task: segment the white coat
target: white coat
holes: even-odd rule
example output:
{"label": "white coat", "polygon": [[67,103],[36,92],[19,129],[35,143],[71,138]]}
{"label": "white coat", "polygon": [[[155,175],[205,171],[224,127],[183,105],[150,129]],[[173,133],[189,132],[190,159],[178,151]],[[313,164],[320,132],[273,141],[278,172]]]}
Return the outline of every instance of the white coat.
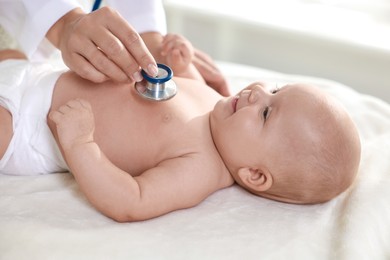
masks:
{"label": "white coat", "polygon": [[[49,57],[52,53],[54,48],[45,37],[46,33],[55,22],[68,12],[76,7],[80,7],[86,12],[91,12],[93,1],[61,0],[0,0],[0,24],[6,32],[8,32],[17,42],[21,50],[28,56],[30,60],[36,60]],[[166,34],[166,23],[164,10],[161,0],[106,0],[105,4],[114,8],[119,11],[124,18],[140,33],[148,31],[155,31]]]}

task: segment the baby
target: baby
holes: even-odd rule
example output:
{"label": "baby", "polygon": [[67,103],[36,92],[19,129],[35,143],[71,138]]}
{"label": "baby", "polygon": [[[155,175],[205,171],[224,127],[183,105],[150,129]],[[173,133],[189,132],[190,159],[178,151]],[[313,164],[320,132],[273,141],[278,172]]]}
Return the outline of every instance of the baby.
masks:
{"label": "baby", "polygon": [[[235,182],[256,195],[283,202],[304,204],[324,202],[333,198],[348,188],[354,180],[360,162],[360,141],[355,125],[340,104],[317,88],[301,84],[288,85],[280,89],[269,90],[264,83],[256,82],[251,84],[236,95],[224,98],[201,81],[178,77],[173,78],[179,89],[178,93],[174,98],[164,102],[153,102],[145,100],[136,93],[133,83],[108,82],[97,84],[84,80],[71,71],[64,72],[52,71],[45,65],[36,65],[23,61],[10,60],[0,63],[0,73],[23,71],[23,79],[11,86],[0,82],[0,173],[8,174],[43,173],[71,171],[82,191],[93,206],[107,216],[121,222],[149,219],[176,210],[195,206],[215,191],[230,186]],[[178,57],[177,63],[186,61]],[[173,47],[166,55],[174,53]]]}

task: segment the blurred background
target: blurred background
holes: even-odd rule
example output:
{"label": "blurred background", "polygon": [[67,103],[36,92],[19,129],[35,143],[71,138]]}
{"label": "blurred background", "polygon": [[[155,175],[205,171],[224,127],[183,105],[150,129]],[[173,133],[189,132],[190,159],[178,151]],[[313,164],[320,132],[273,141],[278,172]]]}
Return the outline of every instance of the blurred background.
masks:
{"label": "blurred background", "polygon": [[259,0],[241,0],[237,1],[207,0],[188,1],[176,0],[163,0],[166,12],[168,27],[168,31],[183,34],[198,48],[205,51],[217,60],[226,61],[254,66],[286,73],[320,77],[334,80],[352,87],[360,92],[376,96],[390,103],[390,0],[275,0],[271,1]]}

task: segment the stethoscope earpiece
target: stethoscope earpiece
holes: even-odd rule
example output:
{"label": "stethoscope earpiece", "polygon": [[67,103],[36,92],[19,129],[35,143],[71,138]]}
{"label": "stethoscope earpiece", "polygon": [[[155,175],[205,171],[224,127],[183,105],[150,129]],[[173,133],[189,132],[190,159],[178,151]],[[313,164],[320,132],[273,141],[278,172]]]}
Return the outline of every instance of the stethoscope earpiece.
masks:
{"label": "stethoscope earpiece", "polygon": [[176,85],[172,79],[173,75],[171,68],[166,65],[162,64],[157,64],[158,68],[158,76],[154,77],[149,76],[144,70],[140,71],[144,79],[142,81],[135,84],[135,88],[137,91],[143,98],[154,101],[164,101],[170,99],[176,95],[177,89]]}

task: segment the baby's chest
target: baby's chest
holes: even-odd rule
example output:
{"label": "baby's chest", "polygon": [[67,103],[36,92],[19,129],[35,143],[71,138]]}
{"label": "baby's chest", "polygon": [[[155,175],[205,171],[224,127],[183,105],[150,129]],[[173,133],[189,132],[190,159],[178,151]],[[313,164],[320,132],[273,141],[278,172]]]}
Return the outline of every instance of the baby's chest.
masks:
{"label": "baby's chest", "polygon": [[209,128],[203,125],[201,121],[197,122],[193,122],[194,119],[186,121],[175,118],[177,115],[170,113],[162,113],[157,117],[141,120],[140,118],[127,121],[120,124],[113,122],[101,126],[97,125],[95,135],[96,141],[109,159],[117,166],[135,176],[141,174],[148,169],[152,168],[164,161],[194,153],[202,153],[211,146]]}

